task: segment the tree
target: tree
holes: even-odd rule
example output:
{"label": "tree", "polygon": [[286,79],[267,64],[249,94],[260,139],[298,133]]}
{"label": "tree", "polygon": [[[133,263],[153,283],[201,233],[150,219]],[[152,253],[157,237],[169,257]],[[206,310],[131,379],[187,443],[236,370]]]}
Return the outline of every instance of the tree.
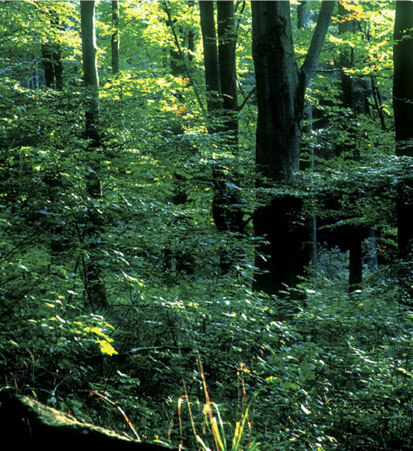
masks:
{"label": "tree", "polygon": [[219,69],[222,100],[222,106],[225,112],[224,127],[229,135],[228,137],[235,145],[238,140],[238,108],[236,78],[236,35],[234,21],[234,1],[229,1],[221,2],[217,0],[217,17],[218,39],[218,47]]}
{"label": "tree", "polygon": [[86,97],[86,109],[85,138],[88,142],[88,152],[90,160],[90,169],[86,184],[86,191],[91,200],[86,225],[86,237],[89,241],[88,250],[88,261],[85,265],[85,279],[87,296],[92,308],[106,305],[106,293],[104,285],[101,279],[101,270],[97,261],[98,237],[101,224],[101,217],[95,205],[101,196],[101,184],[98,176],[99,170],[99,158],[98,153],[101,146],[101,139],[98,127],[98,118],[99,80],[97,62],[97,50],[95,24],[95,2],[82,0],[80,4],[81,10],[82,59],[83,69],[83,75]]}
{"label": "tree", "polygon": [[219,62],[218,55],[214,13],[214,1],[199,1],[201,32],[202,30],[204,63],[208,113],[210,117],[208,123],[208,129],[210,133],[216,132],[216,126],[211,124],[212,115],[222,108],[221,88]]}
{"label": "tree", "polygon": [[[306,247],[308,252],[307,256],[304,261],[308,261],[315,266],[317,261],[317,218],[313,215],[306,219],[306,226],[308,229],[308,234],[309,242]],[[307,29],[310,25],[310,19],[311,15],[309,9],[309,2],[306,0],[300,0],[297,6],[297,29],[302,30]],[[304,121],[302,132],[304,137],[306,134],[307,136],[311,135],[313,128],[313,124],[312,120],[313,112],[312,106],[310,102],[306,102],[303,119]],[[315,165],[314,160],[314,149],[312,145],[309,150],[310,152],[310,161],[301,160],[301,168],[307,168],[314,169]],[[311,81],[309,84],[309,89],[311,89]]]}
{"label": "tree", "polygon": [[[359,160],[360,156],[360,152],[358,148],[358,132],[356,124],[359,115],[364,115],[368,114],[368,106],[366,86],[362,79],[349,75],[348,71],[354,66],[354,49],[348,48],[341,48],[339,62],[341,81],[342,97],[342,104],[345,109],[350,112],[349,120],[342,124],[342,129],[348,136],[345,142],[335,148],[338,154],[346,152],[347,158]],[[362,244],[365,233],[361,226],[347,226],[347,229],[341,232],[346,235],[349,251],[349,290],[353,291],[361,287],[362,279]],[[345,3],[341,1],[339,3],[339,26],[339,34],[354,33],[358,22],[352,15]]]}
{"label": "tree", "polygon": [[309,1],[307,0],[301,0],[298,2],[297,9],[297,27],[298,29],[307,27],[310,19],[309,5]]}
{"label": "tree", "polygon": [[[207,124],[209,134],[226,133],[225,138],[219,143],[224,146],[228,145],[234,151],[233,146],[237,139],[238,122],[237,117],[237,102],[235,64],[235,41],[233,25],[233,2],[218,2],[217,6],[218,12],[218,46],[215,26],[214,7],[214,1],[199,1],[200,19],[203,41],[205,77],[208,115]],[[215,225],[220,232],[242,232],[243,226],[242,213],[238,206],[237,194],[232,187],[231,178],[220,161],[214,164],[213,173],[214,194],[212,206],[212,213]],[[230,267],[231,260],[225,251],[221,254],[221,269],[226,273]]]}
{"label": "tree", "polygon": [[[289,2],[252,2],[252,47],[256,79],[258,111],[256,138],[256,165],[262,176],[273,182],[288,186],[294,181],[299,164],[305,92],[315,68],[328,28],[335,2],[323,1],[309,50],[303,64],[299,70],[294,52]],[[284,284],[295,285],[298,276],[302,274],[306,259],[303,247],[306,240],[306,233],[302,217],[302,200],[297,196],[286,194],[275,198],[256,209],[254,216],[255,236],[265,237],[268,243],[262,246],[256,260],[256,266],[259,271],[256,277],[256,287],[270,293],[278,292],[284,288]]]}
{"label": "tree", "polygon": [[[62,90],[63,86],[63,66],[61,56],[60,44],[50,41],[44,42],[41,47],[42,58],[42,62],[44,70],[46,86],[48,87],[52,87],[58,90]],[[57,30],[61,27],[59,23],[59,18],[57,12],[51,7],[47,7],[44,13],[48,18],[52,26]]]}
{"label": "tree", "polygon": [[[395,121],[396,155],[400,157],[413,157],[413,87],[411,82],[413,75],[413,1],[396,1],[396,15],[394,29],[394,71],[393,100]],[[413,183],[411,179],[405,185],[400,187],[397,205],[398,245],[399,252],[402,257],[406,257],[412,249],[413,231],[412,223],[413,211],[412,195]]]}
{"label": "tree", "polygon": [[111,50],[112,68],[112,72],[115,76],[119,71],[119,50],[120,46],[119,33],[119,0],[112,0],[112,25],[113,29],[111,39]]}

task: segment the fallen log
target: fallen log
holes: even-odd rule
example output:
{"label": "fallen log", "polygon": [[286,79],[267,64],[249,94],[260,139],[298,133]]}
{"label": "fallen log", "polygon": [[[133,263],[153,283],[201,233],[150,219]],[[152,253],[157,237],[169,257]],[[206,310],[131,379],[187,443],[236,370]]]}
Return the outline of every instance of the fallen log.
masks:
{"label": "fallen log", "polygon": [[62,447],[66,449],[71,448],[75,451],[98,449],[103,449],[109,451],[152,451],[173,450],[166,445],[154,442],[140,442],[118,434],[110,430],[87,423],[83,423],[64,413],[43,404],[32,398],[3,392],[0,396],[0,417],[1,447],[3,451],[15,450],[25,446],[38,446],[42,451],[55,450]]}

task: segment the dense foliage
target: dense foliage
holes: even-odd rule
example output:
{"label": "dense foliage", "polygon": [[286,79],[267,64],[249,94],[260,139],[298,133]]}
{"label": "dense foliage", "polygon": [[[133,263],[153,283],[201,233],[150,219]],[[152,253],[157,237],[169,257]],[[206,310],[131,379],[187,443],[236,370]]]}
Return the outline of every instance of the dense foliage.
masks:
{"label": "dense foliage", "polygon": [[[313,108],[310,131],[303,136],[302,169],[293,185],[256,184],[254,71],[251,53],[251,15],[249,2],[235,2],[239,112],[239,135],[236,153],[229,149],[225,132],[208,133],[199,11],[196,2],[140,2],[120,1],[120,72],[111,72],[111,38],[114,31],[111,2],[98,1],[96,14],[99,74],[99,128],[102,146],[91,153],[84,132],[87,93],[82,85],[80,19],[78,2],[1,1],[0,52],[0,390],[17,390],[90,422],[144,438],[157,439],[190,449],[331,450],[405,450],[413,448],[412,261],[397,258],[396,199],[402,185],[411,178],[411,157],[395,157],[392,103],[392,60],[394,1],[349,2],[347,11],[358,24],[354,32],[337,33],[342,18],[336,11],[306,100]],[[271,197],[289,192],[304,199],[304,222],[316,217],[319,224],[317,253],[300,284],[274,296],[253,289],[254,253],[260,238],[253,235],[251,218],[256,207]],[[218,230],[213,221],[214,171],[218,164],[229,177],[227,185],[238,201],[227,208],[242,208],[244,231]],[[345,73],[367,85],[369,114],[356,114],[341,101],[339,53],[352,50],[352,65]],[[363,284],[348,292],[349,253],[345,236],[350,226],[364,229]],[[93,305],[87,295],[87,266],[90,259],[98,261],[108,300],[106,306]],[[291,2],[297,59],[306,54],[320,2],[306,2],[311,22],[303,29],[295,27],[297,2]],[[43,47],[49,46],[59,52],[63,67],[63,88],[45,86]],[[101,197],[93,198],[86,188],[93,173],[101,182]],[[91,217],[99,223],[98,236],[89,234]],[[230,270],[222,270],[222,255],[230,256]]]}

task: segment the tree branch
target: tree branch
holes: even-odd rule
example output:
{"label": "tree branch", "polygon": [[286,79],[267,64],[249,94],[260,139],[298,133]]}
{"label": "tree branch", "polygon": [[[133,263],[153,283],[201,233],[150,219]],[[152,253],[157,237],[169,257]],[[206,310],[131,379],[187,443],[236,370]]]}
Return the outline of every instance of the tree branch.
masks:
{"label": "tree branch", "polygon": [[324,0],[322,3],[317,22],[307,54],[299,72],[299,80],[296,97],[296,111],[298,116],[300,116],[304,110],[304,104],[305,92],[315,71],[317,63],[328,29],[333,10],[335,5],[335,1],[328,1]]}
{"label": "tree branch", "polygon": [[256,87],[254,86],[251,90],[247,95],[248,96],[244,96],[244,99],[242,103],[237,109],[238,112],[241,111],[250,98],[255,91],[256,93]]}
{"label": "tree branch", "polygon": [[330,21],[335,4],[335,1],[328,1],[324,0],[322,3],[317,22],[310,45],[310,46],[303,64],[300,69],[301,87],[303,94],[308,86],[311,78],[315,70],[318,59],[327,33]]}

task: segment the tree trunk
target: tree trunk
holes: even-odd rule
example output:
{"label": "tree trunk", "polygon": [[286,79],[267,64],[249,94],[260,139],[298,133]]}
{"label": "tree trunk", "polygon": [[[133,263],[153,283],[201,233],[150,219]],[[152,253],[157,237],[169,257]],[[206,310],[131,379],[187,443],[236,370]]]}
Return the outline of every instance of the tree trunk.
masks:
{"label": "tree trunk", "polygon": [[[295,58],[292,37],[289,2],[252,2],[253,55],[255,68],[258,110],[258,116],[256,136],[256,159],[257,169],[270,180],[285,183],[291,182],[298,168],[301,135],[300,122],[296,120],[296,96],[299,80],[299,72]],[[259,250],[263,255],[257,255],[256,266],[260,271],[256,276],[256,288],[269,293],[276,293],[285,288],[283,284],[292,285],[296,284],[296,276],[302,273],[303,267],[302,243],[304,238],[304,232],[299,216],[301,209],[301,199],[285,196],[274,199],[268,204],[257,209],[254,215],[255,236],[267,238],[268,243]]]}
{"label": "tree trunk", "polygon": [[[294,181],[296,171],[299,169],[299,158],[301,143],[302,121],[304,113],[304,95],[314,70],[329,24],[334,2],[323,2],[308,53],[299,71],[294,52],[289,2],[267,1],[269,2],[253,1],[251,5],[252,11],[252,46],[257,90],[258,116],[256,138],[256,160],[257,168],[263,176],[276,183],[287,185]],[[307,236],[302,216],[302,199],[291,195],[283,195],[275,198],[265,205],[258,208],[254,215],[255,236],[267,238],[268,243],[262,246],[257,255],[256,264],[258,271],[256,278],[256,288],[271,293],[278,293],[284,289],[286,284],[292,286],[296,284],[307,262],[304,246]]]}
{"label": "tree trunk", "polygon": [[235,146],[238,141],[238,109],[236,79],[236,37],[234,23],[234,1],[217,1],[218,46],[220,82],[221,88],[223,107],[225,114],[223,127],[230,136],[232,142]]}
{"label": "tree trunk", "polygon": [[[318,257],[317,254],[317,219],[315,216],[306,217],[306,225],[308,236],[308,244],[306,247],[307,253],[306,261],[310,262],[312,266],[316,266]],[[304,0],[300,0],[297,6],[297,29],[304,29],[308,27],[310,22],[310,17],[311,15],[308,6],[310,1]],[[308,102],[305,106],[303,118],[305,122],[302,128],[302,132],[304,135],[312,133],[313,129],[312,120],[313,114],[312,105]],[[314,148],[312,145],[309,151],[309,161],[301,160],[300,165],[301,169],[309,169],[313,170],[315,166],[314,159]],[[309,83],[309,89],[311,89],[311,83]]]}
{"label": "tree trunk", "polygon": [[[354,64],[354,48],[347,48],[340,51],[341,85],[342,89],[342,106],[352,110],[353,120],[360,114],[367,114],[367,94],[361,85],[361,81],[354,78],[347,74],[346,70],[351,69]],[[347,234],[349,253],[349,291],[352,292],[361,288],[363,274],[362,273],[362,247],[363,235],[359,227],[349,226]],[[349,14],[347,10],[340,0],[339,5],[339,15],[342,19],[339,24],[339,35],[347,32],[354,33],[356,22],[348,19]],[[345,143],[337,149],[339,153],[345,152],[355,159],[359,159],[359,155],[358,146],[353,144],[350,146]],[[357,130],[348,129],[347,125],[343,123],[343,128],[349,135],[353,135],[350,140],[352,142],[357,142]],[[355,127],[351,123],[350,127]]]}
{"label": "tree trunk", "polygon": [[360,229],[356,227],[351,227],[349,241],[349,289],[350,293],[355,291],[361,288],[362,284],[362,267],[363,269],[362,260],[363,255],[362,252],[362,247],[363,235],[364,235]]}
{"label": "tree trunk", "polygon": [[[404,156],[413,157],[413,54],[413,1],[398,1],[396,3],[396,15],[394,31],[394,70],[393,101],[395,120],[396,144],[396,156]],[[404,185],[399,187],[397,206],[398,246],[399,253],[402,258],[407,257],[412,250],[413,236],[412,220],[413,216],[413,203],[412,199],[413,181],[411,180]]]}
{"label": "tree trunk", "polygon": [[307,27],[310,19],[310,12],[308,6],[310,2],[307,0],[301,0],[298,2],[297,9],[297,28],[301,29]]}
{"label": "tree trunk", "polygon": [[98,113],[99,83],[97,63],[97,51],[95,25],[95,2],[83,0],[80,2],[81,10],[82,61],[83,65],[83,77],[86,95],[86,112],[85,137],[89,142],[88,148],[91,170],[86,181],[86,191],[91,200],[88,213],[86,238],[88,242],[88,259],[85,270],[85,281],[88,300],[92,308],[106,307],[107,303],[107,297],[97,256],[99,249],[99,235],[102,224],[102,219],[95,207],[95,201],[101,197],[101,187],[98,175],[100,166],[98,154],[101,143],[98,128]]}
{"label": "tree trunk", "polygon": [[208,132],[213,134],[216,130],[216,126],[212,122],[212,116],[222,109],[221,87],[220,80],[219,61],[218,56],[214,14],[214,6],[213,1],[199,1],[200,15],[200,20],[203,42],[205,77],[207,98],[208,120]]}
{"label": "tree trunk", "polygon": [[[61,91],[63,88],[63,66],[61,56],[60,45],[51,39],[46,42],[41,44],[41,48],[42,64],[44,71],[46,87]],[[68,248],[68,244],[64,237],[64,227],[56,220],[50,227],[50,232],[51,236],[50,243],[50,256],[51,268],[61,264],[62,254]],[[57,200],[58,194],[61,190],[61,180],[57,173],[44,179],[48,186],[48,192],[49,200],[53,205]],[[42,11],[46,19],[56,31],[61,28],[57,11],[47,5],[43,5]]]}
{"label": "tree trunk", "polygon": [[[214,6],[213,1],[200,1],[200,19],[204,50],[204,59],[208,114],[207,125],[209,134],[225,133],[233,138],[223,142],[224,147],[227,143],[234,150],[238,128],[237,113],[236,107],[237,103],[235,71],[235,39],[233,33],[233,2],[218,2],[218,28],[219,54],[217,46],[217,38],[215,29]],[[219,232],[234,232],[241,233],[243,228],[242,213],[239,207],[238,193],[231,187],[230,178],[222,165],[218,160],[213,169],[213,175],[214,193],[212,205],[212,216]],[[231,266],[232,260],[227,251],[223,249],[220,256],[220,265],[222,273],[227,273]],[[225,91],[221,91],[223,82]]]}
{"label": "tree trunk", "polygon": [[[45,82],[47,87],[56,89],[61,91],[63,87],[63,66],[61,56],[60,46],[57,42],[50,42],[43,43],[41,47],[42,63],[45,75]],[[51,8],[44,12],[48,17],[51,24],[56,30],[60,28],[59,19],[56,11]]]}
{"label": "tree trunk", "polygon": [[111,42],[112,71],[113,75],[117,74],[119,71],[119,51],[120,47],[119,32],[119,0],[112,0],[112,25],[113,29],[112,33]]}

